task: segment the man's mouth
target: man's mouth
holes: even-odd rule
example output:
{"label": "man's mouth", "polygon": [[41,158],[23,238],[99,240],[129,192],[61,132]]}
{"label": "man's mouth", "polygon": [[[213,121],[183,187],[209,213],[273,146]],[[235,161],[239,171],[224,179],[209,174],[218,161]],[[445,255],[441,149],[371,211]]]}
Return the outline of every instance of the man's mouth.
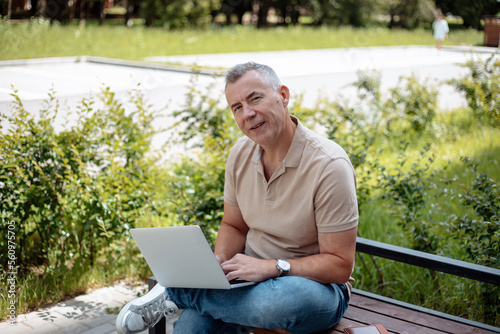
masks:
{"label": "man's mouth", "polygon": [[264,122],[257,124],[254,126],[250,128],[250,130],[254,130],[262,126],[265,122]]}

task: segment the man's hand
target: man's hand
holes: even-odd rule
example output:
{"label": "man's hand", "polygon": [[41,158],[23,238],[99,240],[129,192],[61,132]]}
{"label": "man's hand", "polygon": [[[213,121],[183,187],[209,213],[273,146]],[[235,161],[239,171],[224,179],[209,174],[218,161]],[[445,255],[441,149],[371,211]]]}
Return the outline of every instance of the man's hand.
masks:
{"label": "man's hand", "polygon": [[216,259],[221,266],[222,268],[222,263],[226,261],[222,256],[218,255],[216,255]]}
{"label": "man's hand", "polygon": [[[277,260],[266,260],[258,259],[242,254],[236,254],[234,257],[227,261],[222,261],[221,266],[228,280],[230,281],[237,278],[254,282],[261,282],[278,276],[279,272],[275,264]],[[223,259],[219,256],[218,259]]]}

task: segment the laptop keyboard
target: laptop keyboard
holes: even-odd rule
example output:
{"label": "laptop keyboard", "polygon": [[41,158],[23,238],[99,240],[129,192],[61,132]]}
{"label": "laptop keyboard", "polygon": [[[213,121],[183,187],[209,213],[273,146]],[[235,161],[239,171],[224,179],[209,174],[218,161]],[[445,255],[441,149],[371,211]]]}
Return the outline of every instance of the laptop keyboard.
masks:
{"label": "laptop keyboard", "polygon": [[234,279],[228,282],[232,285],[235,284],[238,284],[247,283],[248,281],[241,279],[238,278]]}

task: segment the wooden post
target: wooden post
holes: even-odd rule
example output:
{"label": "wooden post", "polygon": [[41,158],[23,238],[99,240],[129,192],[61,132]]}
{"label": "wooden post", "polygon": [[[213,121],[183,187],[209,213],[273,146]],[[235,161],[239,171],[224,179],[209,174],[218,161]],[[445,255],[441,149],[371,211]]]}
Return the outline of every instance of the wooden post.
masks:
{"label": "wooden post", "polygon": [[[154,326],[150,328],[149,329],[149,334],[165,334],[166,330],[166,320],[163,316],[162,319]],[[156,277],[152,276],[148,278],[148,287],[150,291],[157,283],[156,279]]]}

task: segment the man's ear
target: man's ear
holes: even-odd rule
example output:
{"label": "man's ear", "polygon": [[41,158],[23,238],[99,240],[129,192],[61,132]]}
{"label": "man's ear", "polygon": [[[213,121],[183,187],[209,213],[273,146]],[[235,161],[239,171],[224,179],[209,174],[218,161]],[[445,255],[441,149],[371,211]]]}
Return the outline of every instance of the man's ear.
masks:
{"label": "man's ear", "polygon": [[283,84],[280,88],[280,94],[282,98],[284,108],[285,106],[286,108],[289,102],[290,94],[288,87],[284,85]]}

